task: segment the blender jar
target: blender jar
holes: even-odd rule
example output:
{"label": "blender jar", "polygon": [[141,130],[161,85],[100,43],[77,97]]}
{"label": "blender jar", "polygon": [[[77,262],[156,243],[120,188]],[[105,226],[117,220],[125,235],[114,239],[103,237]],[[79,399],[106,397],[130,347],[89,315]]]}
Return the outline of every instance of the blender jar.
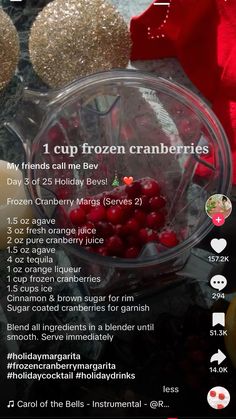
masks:
{"label": "blender jar", "polygon": [[[24,143],[27,162],[34,164],[36,168],[26,170],[26,176],[31,180],[29,191],[34,202],[37,198],[50,197],[77,199],[100,196],[113,190],[112,184],[115,175],[121,180],[126,176],[131,176],[136,180],[144,178],[152,178],[158,181],[167,198],[167,210],[168,226],[178,232],[179,244],[172,248],[161,246],[154,241],[143,246],[138,256],[132,259],[104,256],[90,252],[78,245],[66,245],[65,250],[74,266],[83,266],[84,272],[101,276],[101,283],[87,287],[84,292],[101,293],[117,293],[130,292],[141,293],[154,288],[161,288],[165,283],[165,275],[178,270],[184,265],[192,248],[210,231],[212,224],[204,210],[204,205],[208,197],[215,193],[228,194],[231,181],[231,166],[230,151],[226,136],[218,120],[206,104],[190,91],[174,83],[142,72],[129,70],[115,70],[100,73],[81,79],[65,88],[48,94],[38,93],[26,90],[23,106],[15,123],[15,131],[19,131],[19,124],[21,124],[20,137]],[[69,216],[70,205],[62,207],[39,204],[36,207],[42,218],[56,218],[58,227],[72,227]],[[123,146],[127,149],[132,146],[141,153],[129,154],[82,153],[84,143],[93,146]],[[207,154],[199,153],[171,153],[171,146],[199,146],[208,150]],[[92,179],[108,179],[105,186],[97,183],[87,186],[85,181],[88,177]],[[144,146],[160,146],[160,153],[143,153]],[[76,152],[71,156],[59,151],[66,150],[65,146],[75,147]],[[81,185],[66,185],[66,179],[76,179],[81,181]],[[68,163],[81,164],[80,168],[68,169]],[[64,187],[59,186],[55,179],[64,179]],[[54,144],[60,145],[58,154],[54,152]],[[52,170],[52,163],[58,163],[56,170]],[[44,179],[52,179],[51,185]],[[49,168],[41,168],[47,163]],[[85,161],[87,169],[82,168]],[[96,171],[94,164],[98,165]]]}

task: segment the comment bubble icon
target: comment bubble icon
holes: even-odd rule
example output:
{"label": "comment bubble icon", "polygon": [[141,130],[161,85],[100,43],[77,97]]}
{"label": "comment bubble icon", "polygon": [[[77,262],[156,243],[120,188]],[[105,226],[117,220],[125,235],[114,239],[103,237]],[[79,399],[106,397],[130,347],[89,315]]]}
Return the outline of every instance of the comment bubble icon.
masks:
{"label": "comment bubble icon", "polygon": [[211,278],[210,283],[213,288],[219,291],[223,290],[226,287],[227,283],[227,279],[222,275],[216,275]]}

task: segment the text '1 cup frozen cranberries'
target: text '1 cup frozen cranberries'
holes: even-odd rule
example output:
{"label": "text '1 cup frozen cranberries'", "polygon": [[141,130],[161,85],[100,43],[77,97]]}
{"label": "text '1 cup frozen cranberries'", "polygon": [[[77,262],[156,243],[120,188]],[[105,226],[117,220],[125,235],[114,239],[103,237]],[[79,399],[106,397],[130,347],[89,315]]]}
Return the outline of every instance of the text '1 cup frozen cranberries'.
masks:
{"label": "text '1 cup frozen cranberries'", "polygon": [[[130,186],[120,186],[109,191],[85,199],[86,205],[82,203],[77,207],[70,210],[69,215],[71,223],[79,229],[83,227],[93,227],[96,232],[95,236],[100,237],[104,239],[104,245],[99,245],[95,244],[86,247],[85,243],[81,245],[87,250],[102,256],[117,257],[132,259],[137,258],[145,245],[151,242],[162,245],[168,249],[175,246],[179,243],[176,232],[167,228],[168,218],[168,202],[158,182],[151,178],[144,178],[133,182]],[[103,205],[103,199],[108,198],[115,202],[111,205],[107,206]],[[100,205],[92,206],[89,202],[100,202]],[[78,236],[85,238],[89,235],[85,233]]]}

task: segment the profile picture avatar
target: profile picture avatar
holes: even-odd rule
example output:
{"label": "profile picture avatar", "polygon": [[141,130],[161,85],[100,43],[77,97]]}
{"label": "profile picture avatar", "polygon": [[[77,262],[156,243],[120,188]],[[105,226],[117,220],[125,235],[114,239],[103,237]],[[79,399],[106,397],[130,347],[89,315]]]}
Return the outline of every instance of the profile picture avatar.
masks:
{"label": "profile picture avatar", "polygon": [[206,202],[205,207],[206,212],[209,217],[212,218],[217,214],[220,214],[225,218],[229,217],[232,211],[232,204],[230,200],[227,196],[220,194],[215,194],[211,196],[210,196]]}

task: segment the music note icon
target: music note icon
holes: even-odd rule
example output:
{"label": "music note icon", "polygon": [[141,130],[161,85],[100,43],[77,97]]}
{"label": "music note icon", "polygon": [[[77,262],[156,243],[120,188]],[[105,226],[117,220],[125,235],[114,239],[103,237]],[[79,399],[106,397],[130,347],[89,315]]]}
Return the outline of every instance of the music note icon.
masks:
{"label": "music note icon", "polygon": [[12,400],[8,402],[7,408],[13,408],[14,406],[14,401]]}

